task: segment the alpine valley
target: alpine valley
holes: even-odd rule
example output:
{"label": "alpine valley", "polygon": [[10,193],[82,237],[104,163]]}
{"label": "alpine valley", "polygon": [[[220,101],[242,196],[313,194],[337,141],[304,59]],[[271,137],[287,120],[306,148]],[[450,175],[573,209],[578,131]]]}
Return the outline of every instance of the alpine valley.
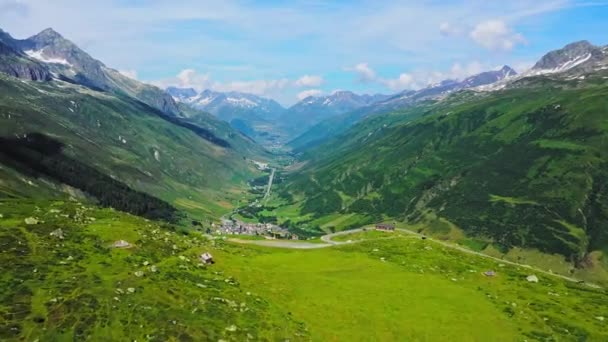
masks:
{"label": "alpine valley", "polygon": [[507,66],[389,94],[359,94],[344,89],[304,98],[290,106],[253,93],[172,85],[165,89],[131,78],[101,62],[51,28],[23,40],[0,31],[0,341],[607,341],[608,336],[608,49],[582,40],[547,53],[526,71]]}

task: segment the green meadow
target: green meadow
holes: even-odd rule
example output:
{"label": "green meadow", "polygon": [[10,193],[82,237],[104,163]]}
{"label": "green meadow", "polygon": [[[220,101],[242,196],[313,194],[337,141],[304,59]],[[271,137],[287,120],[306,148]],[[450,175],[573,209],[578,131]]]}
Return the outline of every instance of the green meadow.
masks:
{"label": "green meadow", "polygon": [[[413,235],[370,231],[341,236],[337,239],[359,242],[318,249],[298,250],[235,244],[218,237],[209,239],[197,232],[157,223],[108,209],[100,209],[75,202],[4,200],[0,202],[1,281],[0,340],[52,341],[85,340],[192,341],[371,341],[385,340],[408,341],[605,341],[608,337],[604,316],[608,318],[608,298],[604,290],[538,273],[539,283],[527,282],[526,276],[533,274],[532,270],[461,252]],[[197,259],[202,252],[210,252],[217,263],[205,266]],[[111,245],[118,240],[129,241],[129,248],[115,248]],[[497,273],[492,278],[482,274],[490,269]]]}

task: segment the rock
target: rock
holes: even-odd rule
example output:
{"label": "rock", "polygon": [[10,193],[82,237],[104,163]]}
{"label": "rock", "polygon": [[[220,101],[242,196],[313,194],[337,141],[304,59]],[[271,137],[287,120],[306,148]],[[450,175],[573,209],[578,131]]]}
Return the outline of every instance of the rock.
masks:
{"label": "rock", "polygon": [[64,236],[63,232],[61,228],[60,228],[53,231],[49,234],[51,237],[55,237],[59,239],[63,239],[64,237]]}
{"label": "rock", "polygon": [[38,221],[37,219],[32,217],[29,217],[24,220],[24,222],[28,225],[35,225],[39,223],[39,219]]}
{"label": "rock", "polygon": [[135,288],[130,287],[126,289],[128,290],[127,291],[130,293],[135,293]]}
{"label": "rock", "polygon": [[144,272],[142,271],[137,271],[133,274],[137,277],[142,277],[144,276]]}
{"label": "rock", "polygon": [[112,247],[117,248],[127,248],[131,247],[131,244],[124,240],[116,240],[112,245]]}
{"label": "rock", "polygon": [[539,281],[538,277],[535,275],[530,275],[526,277],[526,280],[529,282],[538,283]]}

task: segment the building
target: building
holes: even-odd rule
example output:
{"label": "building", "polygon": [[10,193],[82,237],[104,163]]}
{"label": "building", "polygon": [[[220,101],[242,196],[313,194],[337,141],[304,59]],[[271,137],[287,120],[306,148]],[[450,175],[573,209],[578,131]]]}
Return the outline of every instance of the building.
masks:
{"label": "building", "polygon": [[395,226],[390,224],[377,224],[376,226],[376,230],[389,231],[393,231],[395,230]]}

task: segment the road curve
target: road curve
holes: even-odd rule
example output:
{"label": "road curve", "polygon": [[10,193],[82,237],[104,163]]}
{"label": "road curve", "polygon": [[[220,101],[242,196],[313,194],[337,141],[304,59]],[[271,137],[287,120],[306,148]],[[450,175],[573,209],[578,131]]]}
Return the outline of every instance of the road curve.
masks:
{"label": "road curve", "polygon": [[[367,240],[357,240],[349,242],[340,242],[331,240],[333,237],[350,234],[373,228],[357,228],[359,229],[347,230],[325,235],[320,238],[324,243],[291,242],[284,240],[252,240],[230,239],[228,241],[245,244],[252,244],[261,246],[282,248],[299,249],[314,249],[325,248],[340,245],[361,242]],[[563,279],[572,282],[581,282],[581,280],[575,278],[549,272],[529,265],[521,264],[507,260],[491,256],[462,247],[455,244],[430,238],[422,234],[410,230],[397,228],[396,230],[422,238],[424,236],[429,240],[440,245],[466,253],[493,260],[500,263],[526,268],[534,272]],[[587,286],[595,288],[602,288],[601,286],[591,283],[584,282]]]}

